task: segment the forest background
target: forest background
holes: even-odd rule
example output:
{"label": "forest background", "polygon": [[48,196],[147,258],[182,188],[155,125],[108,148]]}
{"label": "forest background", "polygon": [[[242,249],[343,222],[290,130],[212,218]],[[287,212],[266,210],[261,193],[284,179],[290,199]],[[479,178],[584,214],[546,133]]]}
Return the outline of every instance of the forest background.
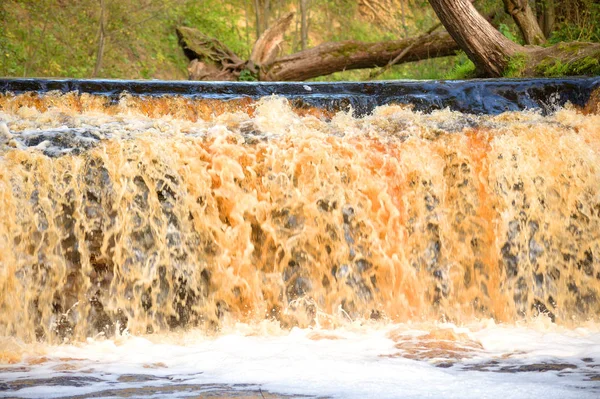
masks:
{"label": "forest background", "polygon": [[[285,33],[279,55],[290,54],[328,42],[351,40],[378,42],[419,36],[432,28],[443,29],[428,1],[416,0],[143,0],[137,1],[115,0],[3,0],[0,5],[0,76],[147,79],[188,79],[188,60],[184,55],[175,30],[180,26],[191,27],[219,40],[241,57],[248,58],[257,39],[272,23],[289,12],[295,12],[291,26]],[[529,2],[547,36],[544,45],[575,41],[600,43],[600,0],[537,0]],[[475,68],[463,52],[458,51],[454,56],[428,59],[381,68],[345,71],[312,79],[325,81],[388,79],[454,79],[470,77]],[[488,16],[493,24],[505,37],[524,45],[524,40],[514,20],[506,11],[502,0],[475,0],[474,4],[482,15]],[[544,22],[544,10],[552,2],[552,24]]]}

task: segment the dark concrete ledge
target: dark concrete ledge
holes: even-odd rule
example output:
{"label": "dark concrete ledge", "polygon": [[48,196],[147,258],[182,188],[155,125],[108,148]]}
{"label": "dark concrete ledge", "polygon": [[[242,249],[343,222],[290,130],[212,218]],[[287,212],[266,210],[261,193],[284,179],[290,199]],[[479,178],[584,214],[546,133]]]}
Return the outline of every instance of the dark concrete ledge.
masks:
{"label": "dark concrete ledge", "polygon": [[41,93],[52,91],[89,93],[117,98],[124,92],[141,96],[181,95],[196,98],[221,98],[225,100],[243,97],[258,98],[275,94],[289,98],[298,106],[304,105],[322,107],[328,109],[345,109],[351,106],[357,115],[363,115],[372,111],[374,107],[391,103],[413,104],[416,110],[427,112],[448,107],[453,110],[477,114],[491,114],[528,109],[540,110],[545,113],[550,112],[568,102],[583,107],[594,90],[600,88],[600,77],[582,77],[558,79],[482,79],[459,81],[394,81],[372,82],[228,82],[105,80],[9,78],[0,79],[0,93],[12,92],[16,94],[30,91]]}

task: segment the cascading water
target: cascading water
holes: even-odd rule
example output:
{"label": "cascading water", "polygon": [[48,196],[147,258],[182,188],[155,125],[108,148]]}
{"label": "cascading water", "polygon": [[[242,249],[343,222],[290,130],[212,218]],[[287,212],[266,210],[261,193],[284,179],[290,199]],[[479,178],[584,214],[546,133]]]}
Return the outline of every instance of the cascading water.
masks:
{"label": "cascading water", "polygon": [[[125,339],[122,335],[145,336],[156,342],[188,330],[217,338],[246,328],[263,337],[265,322],[279,333],[298,326],[312,340],[338,340],[358,323],[386,334],[394,349],[377,353],[380,359],[461,360],[487,348],[474,329],[467,333],[438,324],[468,325],[490,319],[511,325],[542,315],[567,332],[587,327],[594,332],[600,307],[600,115],[593,98],[585,107],[556,108],[547,115],[534,111],[508,112],[496,115],[477,115],[446,110],[422,113],[402,105],[380,106],[367,116],[355,117],[349,112],[303,106],[278,96],[252,100],[195,99],[181,96],[145,97],[124,94],[117,97],[72,93],[0,95],[1,144],[0,155],[0,330],[5,349],[0,356],[17,362],[29,359],[22,345],[77,343],[93,337],[98,343]],[[426,334],[410,333],[409,323],[417,323]]]}

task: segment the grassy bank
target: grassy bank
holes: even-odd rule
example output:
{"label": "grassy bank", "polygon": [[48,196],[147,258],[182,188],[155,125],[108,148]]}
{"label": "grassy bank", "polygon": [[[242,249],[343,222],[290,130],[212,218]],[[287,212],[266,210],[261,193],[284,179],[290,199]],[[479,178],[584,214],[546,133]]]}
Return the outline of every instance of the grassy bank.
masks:
{"label": "grassy bank", "polygon": [[[248,57],[256,37],[254,0],[145,0],[134,2],[110,0],[4,0],[0,5],[0,76],[148,79],[187,79],[187,61],[177,42],[175,27],[183,25],[197,28],[209,35],[217,38],[243,58]],[[351,39],[372,42],[418,35],[437,23],[437,19],[425,0],[381,0],[387,8],[376,9],[364,6],[365,2],[354,0],[313,0],[308,16],[309,24],[308,48],[324,42]],[[377,75],[376,79],[421,79],[464,78],[473,75],[473,66],[463,54],[458,56],[399,65]],[[591,15],[582,26],[563,26],[553,35],[553,40],[600,40],[600,23]],[[503,12],[501,1],[479,1],[478,6],[482,12],[496,11],[496,23],[504,34],[514,40],[519,41],[519,34],[511,19]],[[300,29],[300,18],[298,14],[285,38],[282,55],[301,50]],[[289,11],[298,11],[298,0],[271,0],[270,22]],[[316,80],[368,80],[373,78],[373,70],[344,71]],[[104,14],[104,43],[100,68],[95,68],[101,41],[100,26]],[[600,5],[597,14],[600,21]]]}

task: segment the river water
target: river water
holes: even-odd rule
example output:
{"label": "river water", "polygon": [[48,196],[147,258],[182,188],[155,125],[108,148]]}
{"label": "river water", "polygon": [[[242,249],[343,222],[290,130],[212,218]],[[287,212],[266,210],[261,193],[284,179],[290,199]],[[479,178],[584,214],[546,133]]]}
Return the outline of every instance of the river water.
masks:
{"label": "river water", "polygon": [[557,108],[548,115],[527,111],[478,116],[446,110],[422,113],[401,105],[383,105],[364,117],[306,107],[296,108],[280,97],[228,101],[174,97],[142,97],[123,95],[118,99],[79,93],[25,94],[0,96],[0,374],[0,397],[411,397],[598,397],[600,390],[600,118],[594,106]]}

